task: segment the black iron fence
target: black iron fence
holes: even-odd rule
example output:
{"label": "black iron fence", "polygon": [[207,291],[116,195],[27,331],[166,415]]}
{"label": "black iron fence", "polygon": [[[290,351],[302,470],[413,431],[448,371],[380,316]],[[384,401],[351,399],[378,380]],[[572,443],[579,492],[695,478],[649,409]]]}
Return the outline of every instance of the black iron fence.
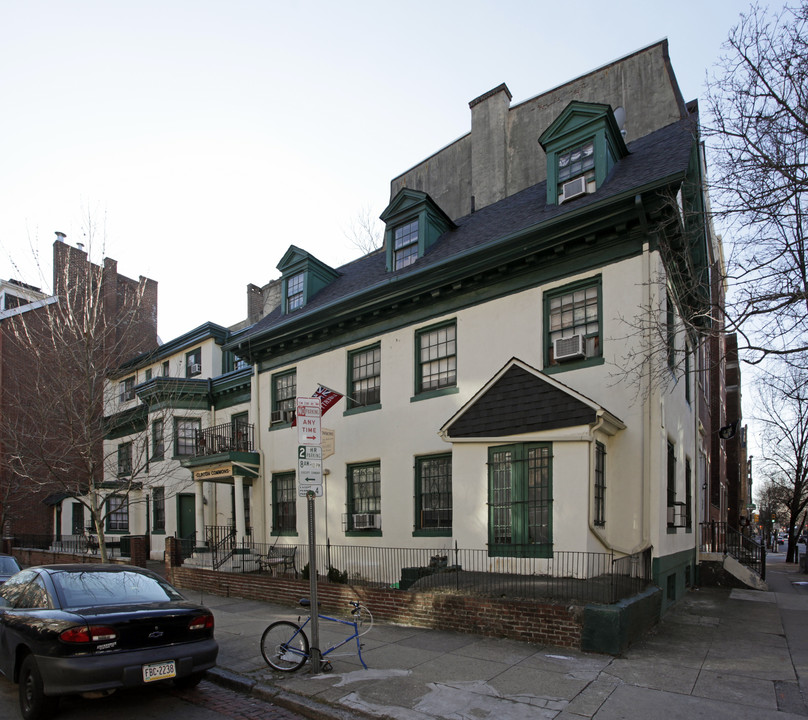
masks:
{"label": "black iron fence", "polygon": [[[26,534],[16,535],[7,539],[12,548],[17,547],[72,554],[79,554],[100,555],[99,537],[91,533],[64,535],[40,534]],[[104,538],[108,557],[130,557],[132,536],[109,535]]]}
{"label": "black iron fence", "polygon": [[765,546],[731,527],[726,522],[711,521],[700,523],[700,551],[705,552],[711,552],[731,555],[743,565],[754,571],[764,580],[766,575]]}
{"label": "black iron fence", "polygon": [[[612,603],[642,591],[652,582],[651,550],[619,558],[610,553],[554,551],[551,557],[491,557],[485,549],[439,548],[393,548],[327,544],[315,546],[318,576],[325,581],[400,590],[428,590],[459,594],[530,599],[558,599],[589,603]],[[235,572],[282,571],[284,567],[275,564],[282,548],[288,553],[293,547],[296,567],[307,578],[310,561],[308,545],[242,543],[235,557],[240,561],[230,569]]]}

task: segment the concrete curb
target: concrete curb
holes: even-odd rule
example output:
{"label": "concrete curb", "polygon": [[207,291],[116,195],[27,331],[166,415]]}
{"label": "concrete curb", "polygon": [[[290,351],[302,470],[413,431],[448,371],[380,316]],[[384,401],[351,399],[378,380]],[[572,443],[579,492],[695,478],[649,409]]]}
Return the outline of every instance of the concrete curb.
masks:
{"label": "concrete curb", "polygon": [[373,716],[357,711],[349,711],[290,692],[268,683],[259,683],[229,670],[217,666],[207,672],[206,678],[222,687],[249,695],[300,714],[313,720],[378,720],[378,716]]}

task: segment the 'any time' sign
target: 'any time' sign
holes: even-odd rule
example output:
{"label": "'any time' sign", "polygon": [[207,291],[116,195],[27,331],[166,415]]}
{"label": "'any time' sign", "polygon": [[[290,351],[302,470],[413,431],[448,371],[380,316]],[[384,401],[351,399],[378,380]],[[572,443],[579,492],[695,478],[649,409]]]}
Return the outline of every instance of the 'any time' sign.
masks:
{"label": "'any time' sign", "polygon": [[298,430],[298,441],[300,445],[321,445],[321,403],[319,397],[296,397],[296,422]]}

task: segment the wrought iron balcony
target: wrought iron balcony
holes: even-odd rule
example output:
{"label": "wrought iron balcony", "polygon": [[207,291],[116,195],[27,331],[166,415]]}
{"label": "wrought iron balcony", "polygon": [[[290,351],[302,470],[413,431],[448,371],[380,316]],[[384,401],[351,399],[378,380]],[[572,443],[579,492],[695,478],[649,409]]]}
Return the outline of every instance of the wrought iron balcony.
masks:
{"label": "wrought iron balcony", "polygon": [[245,423],[228,423],[210,427],[196,431],[195,442],[195,456],[211,455],[230,452],[254,452],[254,425]]}

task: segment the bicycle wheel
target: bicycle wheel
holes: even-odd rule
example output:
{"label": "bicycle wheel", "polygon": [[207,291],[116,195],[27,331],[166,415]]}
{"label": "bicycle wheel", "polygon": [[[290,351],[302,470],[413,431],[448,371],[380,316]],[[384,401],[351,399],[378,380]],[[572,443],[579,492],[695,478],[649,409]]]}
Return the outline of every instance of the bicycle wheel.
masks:
{"label": "bicycle wheel", "polygon": [[308,639],[302,629],[297,624],[287,621],[279,621],[269,625],[265,630],[261,639],[261,652],[268,665],[277,670],[287,672],[292,672],[302,667],[309,657],[309,644]]}

